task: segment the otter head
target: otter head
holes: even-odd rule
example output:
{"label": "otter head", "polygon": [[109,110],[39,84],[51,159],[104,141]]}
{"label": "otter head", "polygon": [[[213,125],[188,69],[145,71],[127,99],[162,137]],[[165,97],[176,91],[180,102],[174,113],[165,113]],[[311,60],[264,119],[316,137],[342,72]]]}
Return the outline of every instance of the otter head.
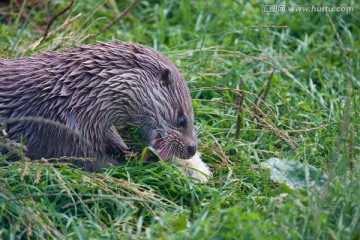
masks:
{"label": "otter head", "polygon": [[131,59],[127,59],[133,67],[130,69],[131,73],[127,75],[126,83],[131,88],[126,90],[127,97],[125,97],[124,105],[129,109],[125,111],[129,114],[131,122],[141,127],[148,144],[154,148],[164,160],[168,158],[175,157],[182,159],[188,159],[196,154],[197,140],[194,125],[194,118],[191,98],[189,90],[183,77],[173,63],[160,53],[148,47],[140,45],[135,45]]}
{"label": "otter head", "polygon": [[154,87],[154,101],[152,106],[155,111],[151,119],[155,120],[150,123],[149,128],[145,129],[146,136],[150,146],[152,146],[160,155],[164,160],[168,157],[177,157],[183,159],[188,159],[196,154],[197,140],[194,125],[194,121],[193,110],[189,90],[183,78],[176,68],[170,70],[168,65],[160,70],[158,78]]}

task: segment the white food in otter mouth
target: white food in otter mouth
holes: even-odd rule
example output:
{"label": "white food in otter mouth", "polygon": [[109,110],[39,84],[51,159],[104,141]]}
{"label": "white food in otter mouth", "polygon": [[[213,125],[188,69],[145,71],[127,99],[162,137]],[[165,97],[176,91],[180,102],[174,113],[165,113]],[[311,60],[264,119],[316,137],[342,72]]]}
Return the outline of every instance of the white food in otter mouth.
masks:
{"label": "white food in otter mouth", "polygon": [[193,156],[188,159],[183,159],[173,156],[169,156],[169,152],[165,142],[161,134],[153,130],[150,136],[150,145],[157,151],[160,156],[162,160],[166,160],[169,158],[170,162],[175,165],[179,165],[184,173],[191,177],[195,178],[199,180],[203,183],[207,183],[212,174],[208,166],[202,161],[200,152],[196,152],[194,156]]}
{"label": "white food in otter mouth", "polygon": [[209,168],[201,159],[201,155],[199,152],[195,152],[197,153],[191,158],[187,160],[181,159],[175,157],[171,159],[171,162],[176,165],[180,165],[182,167],[181,169],[183,172],[191,177],[198,179],[203,183],[207,183],[212,174]]}

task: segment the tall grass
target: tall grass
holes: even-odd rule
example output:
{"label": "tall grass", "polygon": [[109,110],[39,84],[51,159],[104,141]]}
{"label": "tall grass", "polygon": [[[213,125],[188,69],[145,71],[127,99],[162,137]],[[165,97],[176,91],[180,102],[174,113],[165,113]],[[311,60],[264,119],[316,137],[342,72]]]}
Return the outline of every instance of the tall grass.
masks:
{"label": "tall grass", "polygon": [[[68,5],[69,1],[42,1],[28,0],[19,5],[17,0],[0,6],[0,57],[22,57],[45,51],[59,50],[81,44],[117,39],[142,43],[160,50],[175,62],[187,80],[193,99],[196,124],[201,142],[199,150],[214,174],[209,184],[201,184],[187,177],[176,167],[164,162],[142,166],[134,162],[125,167],[115,167],[95,173],[86,173],[71,165],[38,161],[9,163],[0,167],[0,238],[7,239],[31,238],[116,239],[130,238],[191,239],[355,239],[360,238],[359,97],[359,29],[360,17],[356,14],[359,4],[338,2],[338,5],[354,6],[354,13],[263,13],[260,8],[266,3],[255,1],[246,2],[228,1],[143,1],[126,17],[106,32],[85,42],[86,36],[97,33],[131,2],[104,0],[76,1],[70,10],[56,19],[50,30],[48,39],[37,47],[35,43],[42,37],[49,19]],[[271,180],[269,171],[260,164],[271,157],[299,161],[325,171],[329,177],[327,184],[322,188],[291,189],[284,184]],[[286,0],[286,6],[306,4]],[[314,1],[314,5],[325,4]],[[7,161],[4,155],[0,161]]]}

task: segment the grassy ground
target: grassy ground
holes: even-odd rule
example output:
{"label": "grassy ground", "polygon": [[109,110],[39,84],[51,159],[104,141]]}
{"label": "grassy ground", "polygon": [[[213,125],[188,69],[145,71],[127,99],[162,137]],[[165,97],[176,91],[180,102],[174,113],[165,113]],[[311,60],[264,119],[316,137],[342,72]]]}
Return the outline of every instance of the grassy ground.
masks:
{"label": "grassy ground", "polygon": [[[48,39],[39,46],[34,45],[43,35],[49,18],[67,6],[70,1],[41,1],[29,0],[23,6],[11,0],[11,5],[0,5],[0,57],[7,58],[36,54],[42,51],[58,50],[86,43],[116,39],[143,43],[159,50],[172,59],[185,75],[192,94],[203,159],[212,168],[213,176],[209,184],[200,184],[184,176],[179,169],[165,162],[142,166],[134,164],[124,168],[112,168],[96,173],[86,173],[70,166],[35,162],[31,163],[19,162],[0,167],[0,239],[52,238],[95,239],[346,239],[360,239],[360,167],[359,68],[360,26],[359,4],[336,1],[336,6],[354,6],[353,13],[302,12],[266,13],[269,7],[258,1],[160,1],[143,1],[123,20],[97,37],[84,41],[87,35],[97,33],[131,2],[108,0],[76,1],[70,10],[55,20],[51,28]],[[313,188],[305,178],[306,187],[293,189],[285,184],[272,180],[270,171],[262,167],[261,163],[272,157],[295,161],[323,170],[329,177],[324,186]],[[312,6],[289,1],[285,1],[286,6]],[[333,6],[332,1],[313,4]]]}

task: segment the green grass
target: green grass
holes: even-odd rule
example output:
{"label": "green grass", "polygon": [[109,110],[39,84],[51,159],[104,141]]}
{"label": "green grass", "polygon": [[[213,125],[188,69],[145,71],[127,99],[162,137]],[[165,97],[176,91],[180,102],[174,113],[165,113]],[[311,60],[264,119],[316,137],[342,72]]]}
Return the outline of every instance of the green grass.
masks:
{"label": "green grass", "polygon": [[[335,6],[353,6],[355,11],[348,13],[261,13],[262,2],[212,1],[143,1],[123,20],[99,36],[86,42],[118,40],[139,42],[158,49],[173,60],[186,78],[194,100],[195,118],[201,144],[199,149],[214,175],[209,184],[200,184],[184,176],[178,168],[164,162],[143,166],[134,164],[121,168],[112,168],[96,173],[83,172],[72,166],[37,162],[17,162],[0,167],[0,239],[41,239],[45,238],[96,239],[325,239],[360,239],[360,137],[359,98],[360,94],[359,69],[360,29],[359,3],[337,2]],[[75,1],[71,10],[56,19],[51,29],[56,31],[44,42],[33,50],[32,45],[42,37],[49,18],[65,7],[70,1],[54,1],[46,6],[42,1],[29,1],[27,5],[17,6],[12,0],[9,8],[0,7],[0,58],[29,56],[44,51],[59,50],[79,45],[87,35],[97,33],[131,2],[108,0]],[[284,184],[271,180],[269,170],[263,169],[261,163],[272,157],[299,161],[325,171],[330,178],[322,189],[291,189]],[[273,71],[272,81],[266,99],[262,94],[263,104],[256,97],[265,88]],[[240,112],[238,106],[239,94],[243,90],[245,98]],[[332,2],[313,1],[315,5],[333,6]],[[286,5],[308,6],[309,4],[285,1]],[[237,118],[241,119],[239,137],[236,136]],[[260,119],[256,118],[260,109],[263,113]]]}

